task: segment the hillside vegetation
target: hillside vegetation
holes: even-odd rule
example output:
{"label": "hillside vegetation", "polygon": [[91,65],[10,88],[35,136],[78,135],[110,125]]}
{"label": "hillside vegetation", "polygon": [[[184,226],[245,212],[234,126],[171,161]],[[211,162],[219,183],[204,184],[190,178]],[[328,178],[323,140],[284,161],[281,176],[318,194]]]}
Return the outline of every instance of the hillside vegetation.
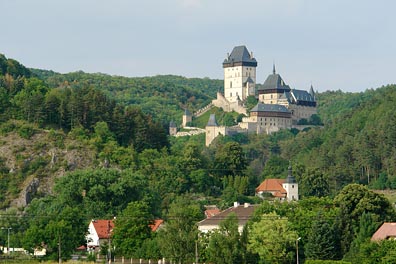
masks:
{"label": "hillside vegetation", "polygon": [[67,74],[60,74],[48,71],[33,69],[31,71],[44,80],[49,86],[54,88],[61,87],[75,88],[87,86],[92,86],[102,91],[111,98],[116,100],[120,105],[135,105],[140,107],[144,113],[149,114],[157,121],[167,124],[172,120],[179,124],[181,123],[181,115],[186,108],[193,112],[210,103],[212,99],[216,97],[216,92],[222,89],[223,83],[221,80],[217,80],[193,78],[187,78],[179,76],[167,75],[163,75],[151,77],[131,78],[95,73],[96,74],[85,73],[81,71]]}
{"label": "hillside vegetation", "polygon": [[[174,76],[161,76],[142,78],[128,78],[78,72],[63,74],[40,70],[30,70],[15,61],[0,55],[0,190],[0,206],[8,209],[0,215],[0,224],[13,229],[12,244],[31,251],[44,245],[47,249],[47,258],[56,259],[60,240],[64,258],[68,258],[75,248],[85,243],[86,227],[91,219],[116,219],[112,248],[104,247],[103,251],[114,250],[118,256],[158,259],[165,257],[179,263],[192,263],[196,245],[202,262],[220,263],[225,259],[230,263],[295,263],[295,241],[300,236],[301,259],[346,260],[356,264],[369,259],[373,264],[377,258],[394,263],[395,257],[385,254],[396,247],[388,243],[370,243],[369,238],[383,221],[396,221],[394,206],[382,195],[369,189],[396,189],[396,85],[390,85],[360,93],[327,92],[319,94],[319,112],[325,124],[323,128],[314,128],[303,131],[283,130],[273,134],[224,136],[217,137],[209,147],[204,147],[204,135],[176,138],[169,138],[164,123],[181,116],[183,107],[188,106],[191,111],[210,102],[221,82],[207,79],[190,79]],[[204,218],[204,206],[214,204],[223,209],[232,205],[235,201],[260,204],[247,232],[239,233],[235,216],[225,219],[219,231],[210,236],[198,237],[196,223]],[[288,203],[264,202],[254,196],[255,189],[264,178],[286,178],[289,163],[299,184],[301,201]],[[234,125],[241,116],[213,108],[221,124]],[[150,232],[148,225],[156,218],[165,219],[167,227],[156,233]],[[192,122],[202,127],[207,121],[210,112]],[[0,236],[0,244],[5,244],[6,238],[4,231]]]}

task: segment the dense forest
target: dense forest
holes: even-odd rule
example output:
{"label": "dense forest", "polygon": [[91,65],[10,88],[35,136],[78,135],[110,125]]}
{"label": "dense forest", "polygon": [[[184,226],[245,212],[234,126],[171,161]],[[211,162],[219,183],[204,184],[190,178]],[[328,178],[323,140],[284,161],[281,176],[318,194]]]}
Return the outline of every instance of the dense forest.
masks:
{"label": "dense forest", "polygon": [[[204,135],[177,138],[168,136],[166,123],[180,117],[185,107],[194,110],[207,105],[222,85],[220,80],[195,79],[173,76],[130,78],[79,72],[61,75],[50,71],[28,69],[16,61],[0,55],[0,189],[0,206],[5,209],[0,216],[0,226],[12,227],[11,244],[31,251],[45,245],[48,258],[57,259],[58,242],[62,241],[62,256],[67,259],[77,247],[86,243],[84,235],[91,219],[116,219],[113,239],[115,254],[129,257],[158,259],[164,257],[180,263],[193,263],[197,245],[200,262],[223,263],[288,263],[296,261],[296,240],[300,238],[300,261],[331,260],[343,260],[348,263],[375,263],[396,261],[396,255],[386,254],[396,250],[396,246],[390,242],[370,243],[370,237],[383,221],[396,221],[394,206],[383,196],[371,189],[396,189],[396,86],[390,85],[360,93],[326,92],[318,94],[319,110],[324,126],[303,131],[285,130],[272,134],[220,136],[207,148],[204,144]],[[196,223],[203,219],[205,206],[215,204],[223,210],[236,202],[257,204],[258,208],[242,234],[238,233],[235,215],[225,219],[220,228],[210,236],[198,236]],[[270,178],[286,178],[289,161],[300,187],[301,201],[287,203],[264,201],[254,196],[254,190],[263,179]],[[157,218],[165,219],[166,227],[155,234],[148,230],[149,222]],[[236,122],[239,115],[225,115],[227,122]],[[0,235],[0,244],[5,245],[6,235],[3,231]],[[21,193],[25,193],[23,206],[15,201],[21,198]],[[198,119],[192,121],[201,124],[206,122]]]}

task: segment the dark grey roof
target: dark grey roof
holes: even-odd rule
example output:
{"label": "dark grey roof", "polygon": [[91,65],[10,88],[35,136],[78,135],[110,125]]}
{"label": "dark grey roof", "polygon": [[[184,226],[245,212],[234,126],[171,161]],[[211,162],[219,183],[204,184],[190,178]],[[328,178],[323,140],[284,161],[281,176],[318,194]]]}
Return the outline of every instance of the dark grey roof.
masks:
{"label": "dark grey roof", "polygon": [[288,175],[286,179],[285,183],[297,183],[295,178],[292,174],[292,169],[291,165],[289,165],[288,170]]}
{"label": "dark grey roof", "polygon": [[313,98],[315,101],[315,94],[312,84],[311,85],[309,93]]}
{"label": "dark grey roof", "polygon": [[247,49],[246,46],[242,45],[243,46],[238,46],[234,47],[230,55],[224,60],[223,65],[224,66],[233,66],[229,64],[240,63],[245,63],[248,65],[253,66],[257,66],[257,62],[255,58],[251,56],[251,55]]}
{"label": "dark grey roof", "polygon": [[191,113],[187,110],[189,109],[185,109],[184,115],[189,116],[191,116]]}
{"label": "dark grey roof", "polygon": [[172,121],[174,120],[170,121],[169,127],[177,127],[174,121]]}
{"label": "dark grey roof", "polygon": [[250,112],[277,112],[290,113],[290,112],[285,106],[276,104],[267,104],[259,103],[254,107],[253,108]]}
{"label": "dark grey roof", "polygon": [[294,99],[298,101],[302,101],[313,102],[315,101],[315,99],[311,94],[306,91],[302,90],[292,89],[290,92]]}
{"label": "dark grey roof", "polygon": [[280,75],[276,73],[274,73],[269,75],[263,85],[259,88],[260,90],[277,89],[283,89],[289,91],[290,89],[290,87],[285,83],[284,82]]}
{"label": "dark grey roof", "polygon": [[210,114],[209,120],[208,121],[207,126],[218,126],[217,122],[216,121],[215,114]]}
{"label": "dark grey roof", "polygon": [[246,83],[250,82],[248,83],[254,83],[253,79],[250,77],[248,77],[246,81]]}

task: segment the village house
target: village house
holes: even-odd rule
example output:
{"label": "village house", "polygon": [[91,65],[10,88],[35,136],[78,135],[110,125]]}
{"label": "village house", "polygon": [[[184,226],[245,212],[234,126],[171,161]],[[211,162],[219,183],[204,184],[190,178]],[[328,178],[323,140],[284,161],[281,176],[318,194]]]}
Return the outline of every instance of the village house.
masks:
{"label": "village house", "polygon": [[377,241],[389,239],[396,239],[396,223],[394,222],[384,222],[373,235],[371,238],[371,241]]}
{"label": "village house", "polygon": [[254,211],[257,207],[257,205],[252,205],[248,203],[245,203],[241,205],[237,202],[234,202],[234,206],[227,209],[219,213],[205,219],[199,222],[198,223],[198,228],[200,232],[207,233],[214,230],[219,229],[219,224],[223,221],[232,213],[236,215],[238,222],[238,229],[239,233],[242,233],[244,227],[252,215]]}
{"label": "village house", "polygon": [[[88,230],[88,234],[86,235],[87,247],[87,251],[95,251],[99,250],[101,245],[104,243],[111,243],[111,237],[115,224],[113,220],[92,220],[89,225]],[[162,228],[164,220],[160,219],[156,219],[153,223],[149,225],[152,231],[155,232],[161,228]]]}

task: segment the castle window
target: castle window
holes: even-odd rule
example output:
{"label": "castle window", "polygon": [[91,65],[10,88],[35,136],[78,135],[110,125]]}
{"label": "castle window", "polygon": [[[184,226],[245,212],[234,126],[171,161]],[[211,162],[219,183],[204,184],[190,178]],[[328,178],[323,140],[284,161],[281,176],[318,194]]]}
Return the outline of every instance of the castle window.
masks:
{"label": "castle window", "polygon": [[294,188],[294,185],[292,185],[292,188]]}
{"label": "castle window", "polygon": [[[232,88],[232,81],[230,81],[230,88]],[[231,95],[232,97],[232,94]]]}
{"label": "castle window", "polygon": [[230,97],[232,97],[232,93],[230,93]]}

